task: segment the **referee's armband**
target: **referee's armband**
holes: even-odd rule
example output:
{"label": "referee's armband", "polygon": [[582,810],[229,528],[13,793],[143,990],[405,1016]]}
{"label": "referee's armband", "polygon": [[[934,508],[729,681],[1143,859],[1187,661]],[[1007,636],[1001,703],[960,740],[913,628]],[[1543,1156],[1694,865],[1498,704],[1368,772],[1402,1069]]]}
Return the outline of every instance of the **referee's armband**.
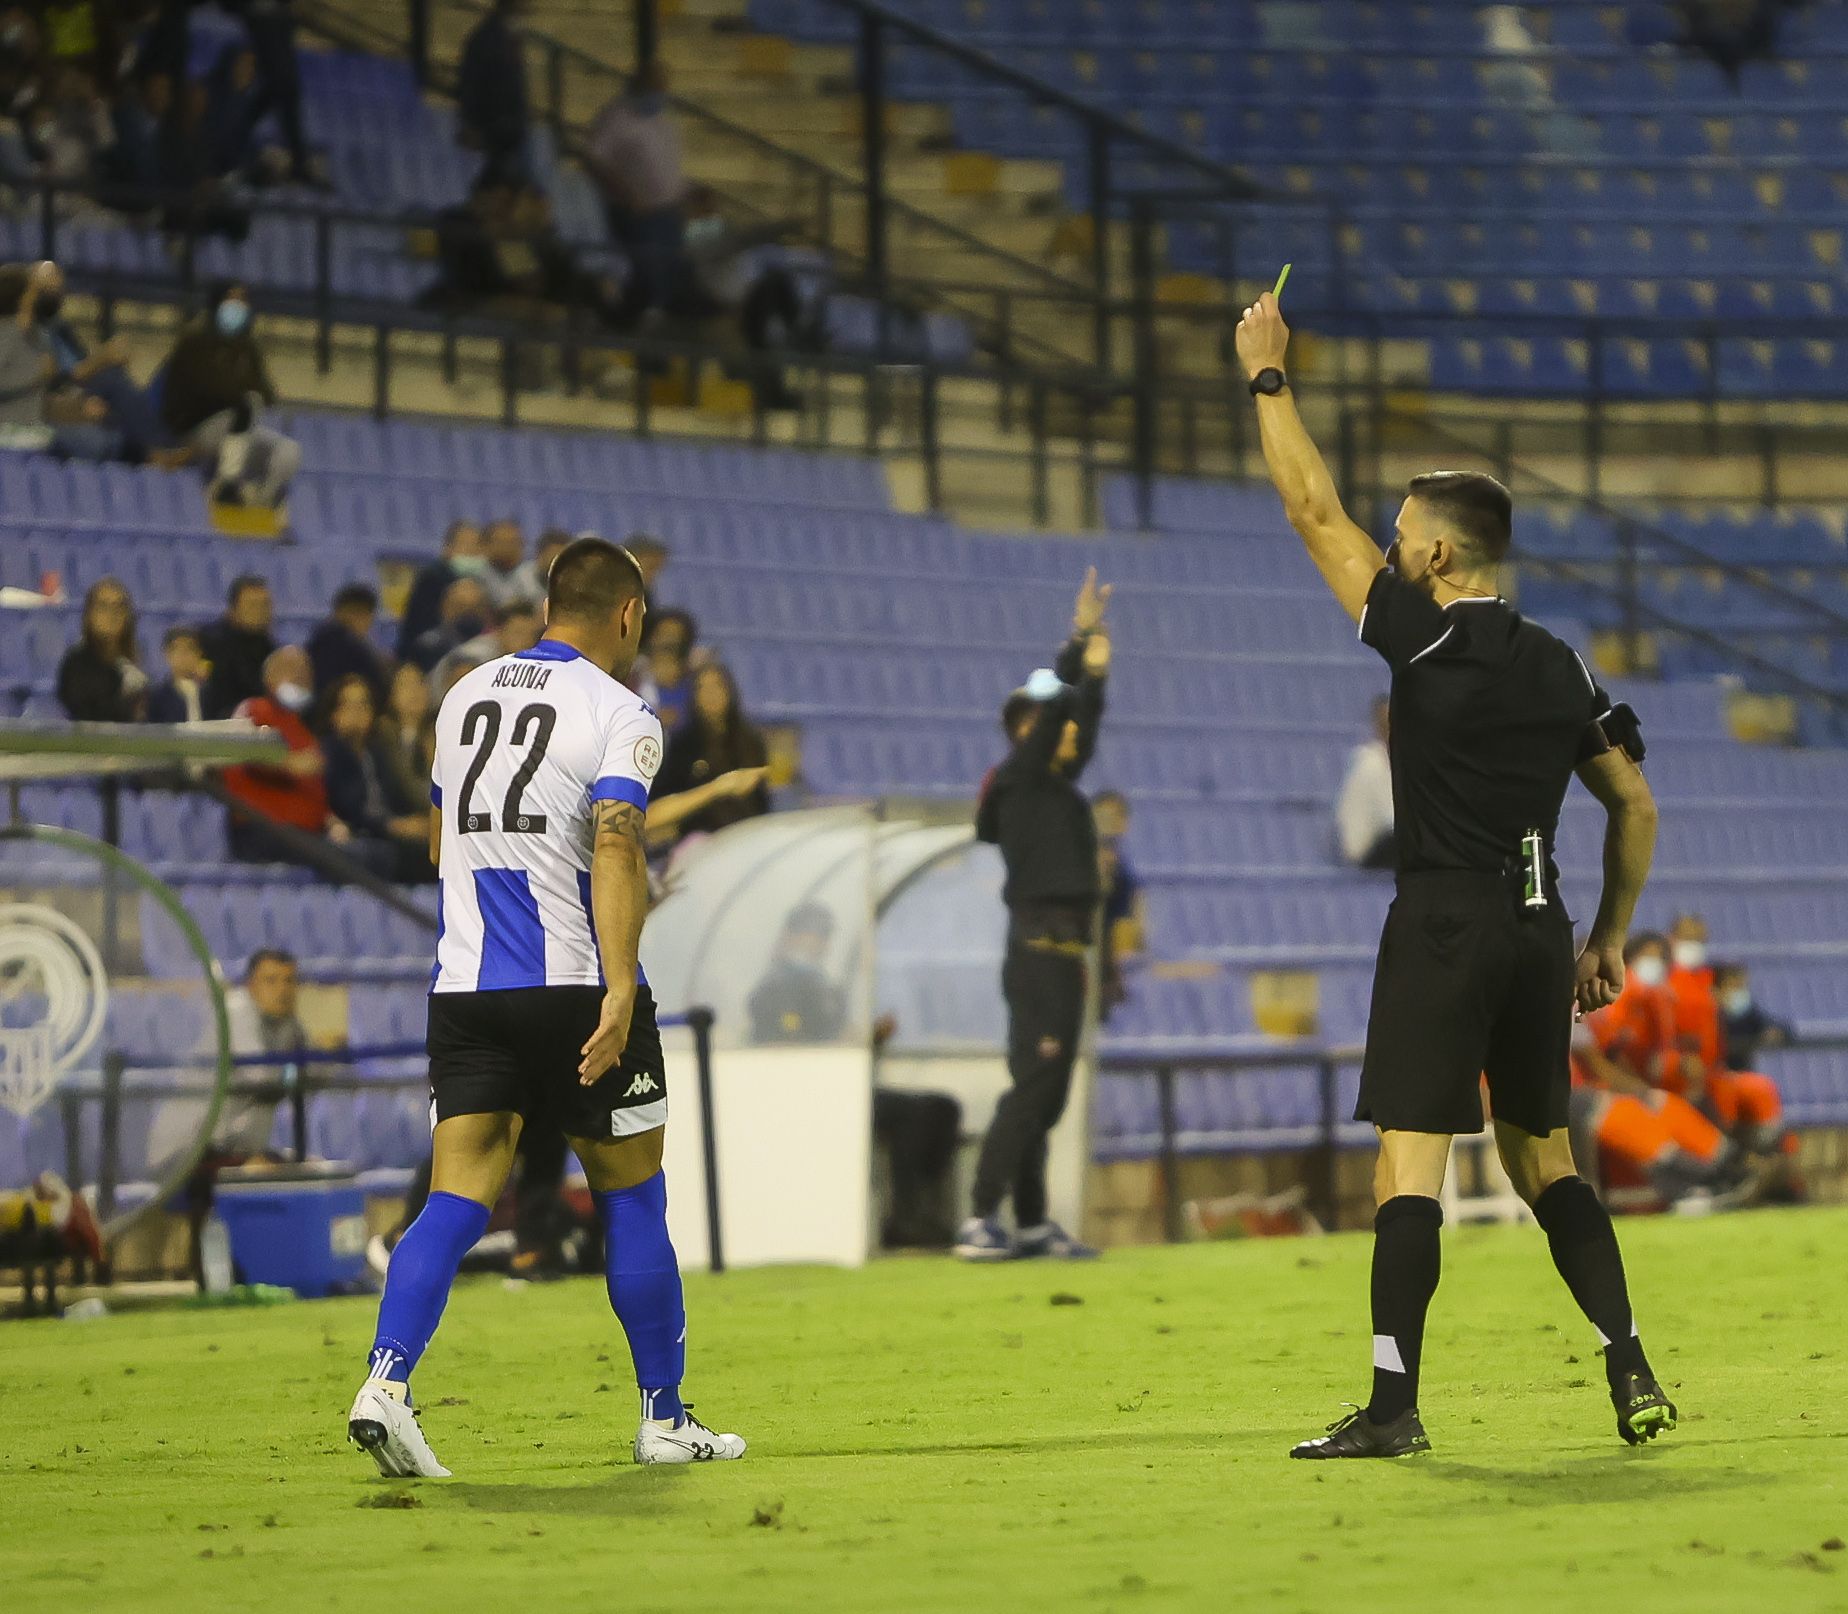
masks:
{"label": "referee's armband", "polygon": [[1628,703],[1615,703],[1599,720],[1610,743],[1622,749],[1633,762],[1640,763],[1645,759],[1646,749],[1638,716]]}
{"label": "referee's armband", "polygon": [[1626,703],[1615,703],[1600,717],[1588,724],[1581,742],[1576,763],[1582,764],[1613,748],[1620,749],[1634,762],[1643,762],[1646,752],[1639,721],[1633,709]]}

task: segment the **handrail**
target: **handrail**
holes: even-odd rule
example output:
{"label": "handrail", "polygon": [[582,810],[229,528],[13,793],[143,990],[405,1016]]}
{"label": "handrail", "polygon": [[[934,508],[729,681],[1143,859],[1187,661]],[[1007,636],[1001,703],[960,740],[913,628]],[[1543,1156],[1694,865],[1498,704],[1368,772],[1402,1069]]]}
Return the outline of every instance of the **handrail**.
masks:
{"label": "handrail", "polygon": [[1066,112],[1120,140],[1153,150],[1167,160],[1212,179],[1233,195],[1254,199],[1270,194],[1241,171],[1157,134],[1147,132],[1098,101],[1082,97],[1012,65],[982,49],[952,37],[879,0],[823,0],[827,4],[865,18],[872,17],[907,38],[946,55],[978,72]]}
{"label": "handrail", "polygon": [[[1522,465],[1517,473],[1552,494],[1571,498],[1587,510],[1611,522],[1621,532],[1626,528],[1646,535],[1652,544],[1675,551],[1685,563],[1715,570],[1731,580],[1818,615],[1831,629],[1848,635],[1848,616],[1799,591],[1765,577],[1762,570],[1723,559],[1631,512],[1619,511],[1598,497],[1576,493],[1543,472]],[[1482,449],[1454,431],[1418,416],[1420,426],[1452,447],[1479,454]],[[1387,408],[1383,413],[1386,419],[1411,419]]]}

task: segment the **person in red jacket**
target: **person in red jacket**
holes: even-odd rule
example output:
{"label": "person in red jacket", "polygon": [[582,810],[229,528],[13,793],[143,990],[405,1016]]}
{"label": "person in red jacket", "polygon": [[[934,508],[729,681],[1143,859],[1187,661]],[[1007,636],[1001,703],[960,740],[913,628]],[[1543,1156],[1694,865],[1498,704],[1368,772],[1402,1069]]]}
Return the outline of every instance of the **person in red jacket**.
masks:
{"label": "person in red jacket", "polygon": [[249,812],[232,811],[228,837],[231,854],[242,861],[296,861],[290,848],[267,828],[272,821],[340,844],[350,839],[350,831],[330,814],[322,777],[323,753],[303,717],[312,699],[312,672],[308,656],[299,646],[286,646],[273,651],[263,663],[264,694],[241,702],[232,715],[281,735],[289,754],[280,764],[246,764],[224,770],[225,790]]}
{"label": "person in red jacket", "polygon": [[1781,1099],[1772,1078],[1759,1072],[1734,1071],[1725,1066],[1722,1018],[1708,952],[1708,930],[1702,918],[1691,913],[1678,916],[1671,931],[1671,969],[1667,981],[1672,996],[1675,1032],[1681,1048],[1698,1056],[1707,1070],[1703,1107],[1726,1132],[1757,1152],[1790,1152],[1796,1142],[1784,1126]]}

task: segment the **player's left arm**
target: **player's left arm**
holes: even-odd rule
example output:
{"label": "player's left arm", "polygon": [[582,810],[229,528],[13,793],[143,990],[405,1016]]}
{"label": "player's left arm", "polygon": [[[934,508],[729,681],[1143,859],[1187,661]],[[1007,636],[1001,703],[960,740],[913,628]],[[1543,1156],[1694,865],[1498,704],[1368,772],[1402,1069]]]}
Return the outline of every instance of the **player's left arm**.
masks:
{"label": "player's left arm", "polygon": [[[1290,522],[1303,540],[1313,562],[1349,616],[1358,621],[1374,578],[1386,561],[1373,539],[1344,511],[1327,466],[1302,422],[1291,389],[1256,398],[1263,455]],[[1236,347],[1250,379],[1269,367],[1283,370],[1289,335],[1273,295],[1267,291],[1245,311],[1236,333]]]}
{"label": "player's left arm", "polygon": [[607,799],[594,802],[594,834],[590,874],[591,905],[606,988],[599,1025],[581,1050],[580,1082],[590,1086],[618,1063],[627,1044],[636,995],[640,933],[650,903],[645,848],[645,808],[627,800]]}

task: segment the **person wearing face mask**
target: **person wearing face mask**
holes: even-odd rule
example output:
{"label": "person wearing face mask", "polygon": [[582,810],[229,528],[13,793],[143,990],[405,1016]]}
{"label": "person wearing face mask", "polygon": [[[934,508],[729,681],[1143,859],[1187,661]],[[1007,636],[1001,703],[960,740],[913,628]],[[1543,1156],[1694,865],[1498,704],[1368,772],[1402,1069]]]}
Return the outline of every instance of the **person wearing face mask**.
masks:
{"label": "person wearing face mask", "polygon": [[440,555],[416,572],[400,621],[395,655],[401,660],[412,659],[416,640],[438,626],[442,619],[442,601],[451,584],[464,576],[480,578],[487,568],[482,530],[478,523],[457,519],[445,532]]}
{"label": "person wearing face mask", "polygon": [[[1455,1135],[1482,1131],[1481,1079],[1487,1078],[1498,1152],[1518,1193],[1531,1207],[1569,1292],[1605,1344],[1606,1377],[1620,1439],[1636,1445],[1675,1427],[1677,1412],[1653,1374],[1639,1337],[1611,1217],[1571,1153],[1570,1040],[1574,1006],[1589,1012],[1615,1000],[1625,983],[1623,949],[1653,855],[1657,811],[1639,765],[1645,752],[1635,714],[1610,702],[1571,647],[1509,607],[1496,586],[1512,537],[1513,500],[1502,485],[1482,473],[1435,471],[1411,479],[1388,553],[1344,512],[1330,472],[1302,423],[1285,369],[1289,333],[1271,292],[1246,309],[1235,336],[1255,403],[1264,458],[1288,519],[1331,592],[1391,672],[1388,746],[1395,808],[1396,894],[1383,926],[1355,1119],[1373,1122],[1380,1138],[1371,1283],[1373,1381],[1369,1403],[1291,1452],[1308,1460],[1401,1456],[1431,1449],[1417,1409],[1424,1324],[1441,1269],[1441,1193]],[[1575,775],[1607,811],[1604,890],[1583,951],[1577,951],[1552,852],[1559,811]]]}
{"label": "person wearing face mask", "polygon": [[1671,930],[1668,987],[1673,999],[1676,1031],[1683,1047],[1698,1056],[1707,1072],[1702,1106],[1727,1133],[1758,1153],[1795,1153],[1795,1140],[1784,1125],[1781,1099],[1774,1080],[1761,1072],[1728,1064],[1722,1012],[1708,955],[1708,930],[1700,916],[1690,913],[1678,916]]}
{"label": "person wearing face mask", "polygon": [[1742,963],[1722,963],[1715,967],[1716,994],[1721,1011],[1725,1062],[1728,1069],[1754,1069],[1761,1050],[1787,1048],[1797,1042],[1796,1028],[1774,1017],[1757,1001],[1750,980],[1749,968]]}
{"label": "person wearing face mask", "polygon": [[287,756],[277,764],[248,764],[226,769],[222,777],[225,790],[235,804],[228,825],[229,851],[239,861],[297,861],[291,847],[267,828],[274,823],[312,835],[323,835],[338,846],[352,839],[349,829],[330,813],[323,777],[324,761],[321,749],[305,718],[313,702],[311,665],[304,649],[286,645],[270,654],[262,665],[264,692],[240,703],[232,715],[279,734],[287,748]]}
{"label": "person wearing face mask", "polygon": [[253,330],[253,313],[247,286],[231,282],[216,289],[203,316],[186,325],[165,363],[162,403],[163,424],[197,465],[239,504],[275,504],[300,466],[300,445],[257,419],[259,411],[275,402],[277,394]]}

